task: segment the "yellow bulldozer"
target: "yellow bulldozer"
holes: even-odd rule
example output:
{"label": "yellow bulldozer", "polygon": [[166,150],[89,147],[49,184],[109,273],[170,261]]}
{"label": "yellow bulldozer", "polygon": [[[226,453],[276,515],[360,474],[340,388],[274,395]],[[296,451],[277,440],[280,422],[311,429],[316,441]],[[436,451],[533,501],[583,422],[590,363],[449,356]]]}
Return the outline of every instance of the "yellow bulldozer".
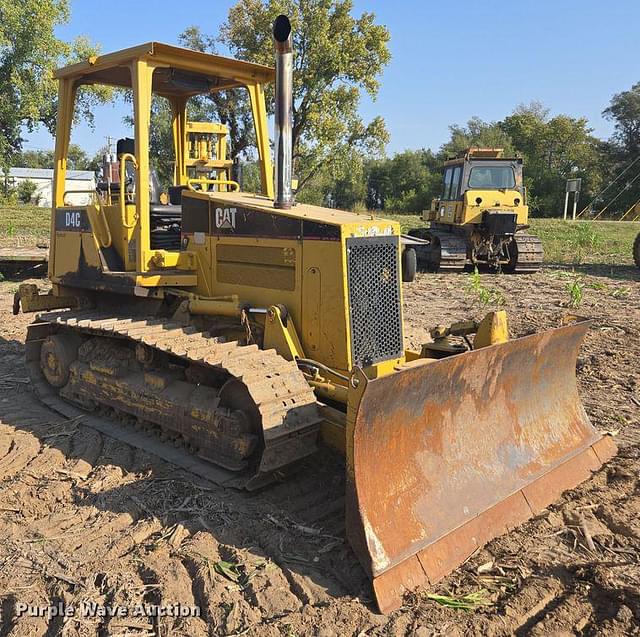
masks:
{"label": "yellow bulldozer", "polygon": [[[594,471],[615,452],[613,444],[593,429],[577,395],[575,361],[588,321],[508,341],[505,314],[433,328],[433,340],[414,352],[403,346],[400,224],[368,215],[295,203],[292,190],[292,52],[290,22],[282,15],[273,24],[276,69],[152,42],[59,69],[59,97],[49,275],[53,289],[46,295],[25,284],[16,294],[15,310],[40,312],[28,329],[26,359],[35,392],[54,409],[145,448],[210,479],[254,491],[304,468],[320,445],[330,445],[344,454],[346,478],[346,537],[372,580],[378,606],[385,612],[398,607],[405,591],[440,580],[484,543],[531,517]],[[65,177],[75,94],[85,84],[105,84],[130,90],[134,107],[134,138],[119,144],[120,179],[100,186],[91,205],[66,206]],[[187,104],[190,97],[232,88],[248,90],[253,114],[263,193],[243,193],[224,168],[209,176],[188,176]],[[169,203],[163,203],[150,176],[149,138],[151,95],[168,98],[173,112],[175,179]],[[275,138],[275,180],[270,155],[264,85],[276,79]],[[165,239],[177,222],[180,228],[176,245]]]}
{"label": "yellow bulldozer", "polygon": [[471,148],[446,161],[444,167],[442,196],[433,200],[430,209],[423,212],[423,220],[430,223],[428,228],[417,228],[410,231],[405,243],[416,252],[418,264],[430,271],[463,271],[467,265],[483,264],[495,271],[522,273],[537,271],[543,262],[543,249],[540,239],[527,233],[528,223],[528,209],[523,181],[523,162],[521,158],[504,156],[502,149],[486,148]]}

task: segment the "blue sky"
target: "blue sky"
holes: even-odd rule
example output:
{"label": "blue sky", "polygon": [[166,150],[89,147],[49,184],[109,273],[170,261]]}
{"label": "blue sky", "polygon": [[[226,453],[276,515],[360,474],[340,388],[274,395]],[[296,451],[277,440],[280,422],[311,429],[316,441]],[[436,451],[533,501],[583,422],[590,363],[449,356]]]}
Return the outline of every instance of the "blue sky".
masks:
{"label": "blue sky", "polygon": [[[476,115],[486,120],[499,120],[519,104],[539,100],[553,112],[587,117],[597,136],[607,138],[613,127],[600,115],[614,93],[625,90],[640,79],[637,50],[640,0],[459,0],[455,2],[408,0],[355,0],[355,12],[372,11],[391,32],[392,61],[385,70],[378,100],[363,99],[362,117],[384,116],[391,135],[388,153],[411,148],[437,148],[448,139],[448,125],[463,122]],[[60,38],[68,39],[84,34],[100,44],[104,53],[151,40],[175,43],[181,30],[197,21],[205,33],[216,33],[233,0],[216,0],[189,5],[167,0],[110,0],[106,3],[83,0],[72,0],[72,20],[57,30]],[[122,123],[123,108],[108,106],[96,111],[96,130],[79,125],[72,138],[91,154],[103,145],[106,135],[121,136],[127,132]],[[44,130],[27,135],[26,148],[51,148],[53,142]]]}

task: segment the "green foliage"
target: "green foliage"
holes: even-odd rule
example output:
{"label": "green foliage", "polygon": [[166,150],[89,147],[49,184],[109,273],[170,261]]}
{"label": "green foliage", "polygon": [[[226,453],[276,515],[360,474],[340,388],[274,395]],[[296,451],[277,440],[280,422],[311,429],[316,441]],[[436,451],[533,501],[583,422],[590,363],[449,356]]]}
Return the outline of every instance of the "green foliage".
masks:
{"label": "green foliage", "polygon": [[325,197],[336,208],[351,210],[357,206],[361,206],[366,197],[366,183],[364,173],[364,163],[355,156],[352,162],[352,170],[345,174],[340,175],[335,180],[327,179],[332,187],[325,193]]}
{"label": "green foliage", "polygon": [[388,44],[390,36],[386,27],[375,23],[375,14],[366,12],[354,18],[352,0],[239,0],[229,11],[227,22],[221,27],[220,40],[238,59],[273,65],[273,47],[270,29],[273,21],[279,13],[286,13],[292,21],[294,46],[294,107],[293,144],[295,168],[301,191],[324,169],[336,180],[348,176],[362,156],[381,154],[389,138],[382,118],[378,117],[366,124],[357,113],[362,90],[375,99],[379,86],[378,77],[390,59]]}
{"label": "green foliage", "polygon": [[25,204],[31,203],[34,198],[37,189],[37,185],[30,180],[26,179],[26,180],[20,182],[17,187],[17,196],[19,201]]}
{"label": "green foliage", "polygon": [[[531,219],[531,231],[542,240],[544,248],[544,259],[546,263],[569,264],[589,263],[612,264],[630,264],[632,260],[632,250],[633,242],[640,229],[640,224],[606,221],[588,222],[573,222],[554,219]],[[583,230],[583,225],[588,228]]]}
{"label": "green foliage", "polygon": [[614,140],[629,156],[636,155],[640,152],[640,81],[632,86],[630,90],[621,92],[613,96],[609,106],[604,110],[603,115],[614,122],[615,129]]}
{"label": "green foliage", "polygon": [[371,161],[367,167],[367,204],[369,208],[387,210],[402,213],[418,212],[429,207],[432,199],[441,192],[441,162],[431,151],[423,149],[416,151],[406,151],[396,154],[393,158]]}
{"label": "green foliage", "polygon": [[572,238],[571,245],[575,252],[576,262],[581,263],[585,255],[591,254],[598,249],[602,242],[601,238],[593,223],[580,224],[576,227]]}
{"label": "green foliage", "polygon": [[3,178],[0,184],[0,205],[12,205],[17,203],[17,196],[16,189],[12,181],[7,178]]}
{"label": "green foliage", "polygon": [[[31,168],[54,169],[54,150],[24,150],[13,159],[13,163],[17,166]],[[91,162],[83,149],[78,144],[70,144],[67,158],[68,162],[67,167],[71,170],[91,170]]]}
{"label": "green foliage", "polygon": [[[152,169],[156,170],[161,187],[165,189],[173,183],[173,176],[175,161],[173,141],[171,108],[169,103],[164,97],[154,96],[152,100],[149,136],[150,134],[150,161]],[[129,121],[133,126],[133,119]]]}
{"label": "green foliage", "polygon": [[586,119],[560,115],[550,118],[548,109],[536,102],[529,105],[519,107],[499,125],[510,138],[514,148],[524,159],[525,182],[528,188],[531,213],[542,216],[559,216],[563,210],[566,178],[582,178],[582,197],[590,197],[601,188],[603,167],[602,142],[594,137]]}
{"label": "green foliage", "polygon": [[482,310],[489,306],[499,306],[504,305],[505,301],[504,295],[499,290],[485,286],[482,282],[477,266],[471,274],[468,275],[469,279],[467,283],[467,293],[474,298],[474,303],[477,303]]}
{"label": "green foliage", "polygon": [[572,282],[568,283],[566,286],[569,296],[568,306],[572,308],[578,308],[581,304],[583,299],[583,295],[585,284],[579,278],[575,278]]}
{"label": "green foliage", "polygon": [[463,151],[471,147],[492,148],[503,148],[508,155],[513,155],[515,149],[508,133],[503,130],[500,122],[484,122],[479,117],[474,117],[468,121],[466,126],[452,125],[449,128],[451,137],[449,141],[443,145],[441,150],[444,156],[454,156]]}
{"label": "green foliage", "polygon": [[241,176],[240,180],[242,189],[246,192],[261,192],[261,184],[260,167],[257,161],[243,161],[241,164]]}
{"label": "green foliage", "polygon": [[[52,134],[55,126],[57,97],[57,84],[51,72],[62,62],[82,59],[95,52],[95,48],[83,37],[70,44],[55,37],[54,29],[69,19],[69,0],[0,0],[0,93],[3,97],[0,101],[0,165],[8,167],[14,154],[20,151],[22,142],[21,127],[25,125],[30,130],[42,123]],[[91,122],[91,109],[97,101],[104,101],[110,91],[85,88],[79,91],[77,102],[77,115]]]}
{"label": "green foliage", "polygon": [[[603,113],[606,118],[614,122],[615,131],[606,153],[609,164],[609,177],[613,179],[638,158],[640,151],[640,81],[632,86],[630,90],[624,91],[613,96],[609,106]],[[607,211],[623,213],[640,200],[640,180],[631,181],[638,173],[638,166],[636,163],[627,174],[625,190],[611,205]],[[594,208],[601,209],[614,197],[619,188],[614,187]],[[621,179],[620,186],[624,183]]]}
{"label": "green foliage", "polygon": [[243,590],[259,572],[268,570],[273,566],[268,560],[260,561],[254,564],[237,563],[220,560],[214,562],[204,557],[204,562],[203,566],[208,573],[212,583],[215,582],[214,573],[222,576],[236,585],[238,590]]}
{"label": "green foliage", "polygon": [[13,159],[13,163],[17,166],[31,168],[53,169],[54,165],[54,154],[53,150],[27,150],[21,152]]}

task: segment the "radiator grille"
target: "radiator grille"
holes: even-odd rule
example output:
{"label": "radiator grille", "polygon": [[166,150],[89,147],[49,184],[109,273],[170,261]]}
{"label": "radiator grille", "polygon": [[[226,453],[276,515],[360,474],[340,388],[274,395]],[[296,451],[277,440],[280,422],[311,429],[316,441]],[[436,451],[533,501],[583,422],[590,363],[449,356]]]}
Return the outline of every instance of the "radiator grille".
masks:
{"label": "radiator grille", "polygon": [[354,365],[365,367],[384,360],[400,357],[403,351],[403,341],[400,299],[400,283],[398,237],[364,237],[347,239],[347,269],[350,310],[352,359]]}

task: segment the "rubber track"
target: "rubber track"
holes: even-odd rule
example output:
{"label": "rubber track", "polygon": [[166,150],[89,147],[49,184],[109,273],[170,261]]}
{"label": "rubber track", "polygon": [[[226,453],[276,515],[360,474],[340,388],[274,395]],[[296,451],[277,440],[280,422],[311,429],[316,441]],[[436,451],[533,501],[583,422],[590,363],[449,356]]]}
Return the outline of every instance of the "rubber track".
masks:
{"label": "rubber track", "polygon": [[537,237],[524,233],[516,233],[514,236],[518,251],[518,258],[513,272],[518,273],[536,272],[540,269],[543,259],[543,249],[541,240]]}
{"label": "rubber track", "polygon": [[[183,327],[170,321],[151,317],[114,316],[92,310],[53,312],[39,315],[34,323],[30,325],[27,340],[27,366],[34,388],[43,402],[55,410],[70,418],[82,416],[86,424],[104,433],[151,452],[192,472],[218,483],[237,482],[239,475],[194,457],[185,450],[171,447],[150,436],[104,418],[88,414],[63,400],[42,376],[39,360],[40,344],[53,325],[67,327],[89,335],[122,338],[143,344],[165,353],[202,366],[225,371],[245,384],[260,412],[265,440],[268,444],[298,434],[308,434],[319,429],[320,418],[314,393],[295,363],[284,359],[274,350],[260,350],[257,345],[240,346],[236,341],[219,343],[206,332],[198,332],[192,327]],[[303,450],[300,457],[307,455],[315,450],[315,444],[306,454]]]}

